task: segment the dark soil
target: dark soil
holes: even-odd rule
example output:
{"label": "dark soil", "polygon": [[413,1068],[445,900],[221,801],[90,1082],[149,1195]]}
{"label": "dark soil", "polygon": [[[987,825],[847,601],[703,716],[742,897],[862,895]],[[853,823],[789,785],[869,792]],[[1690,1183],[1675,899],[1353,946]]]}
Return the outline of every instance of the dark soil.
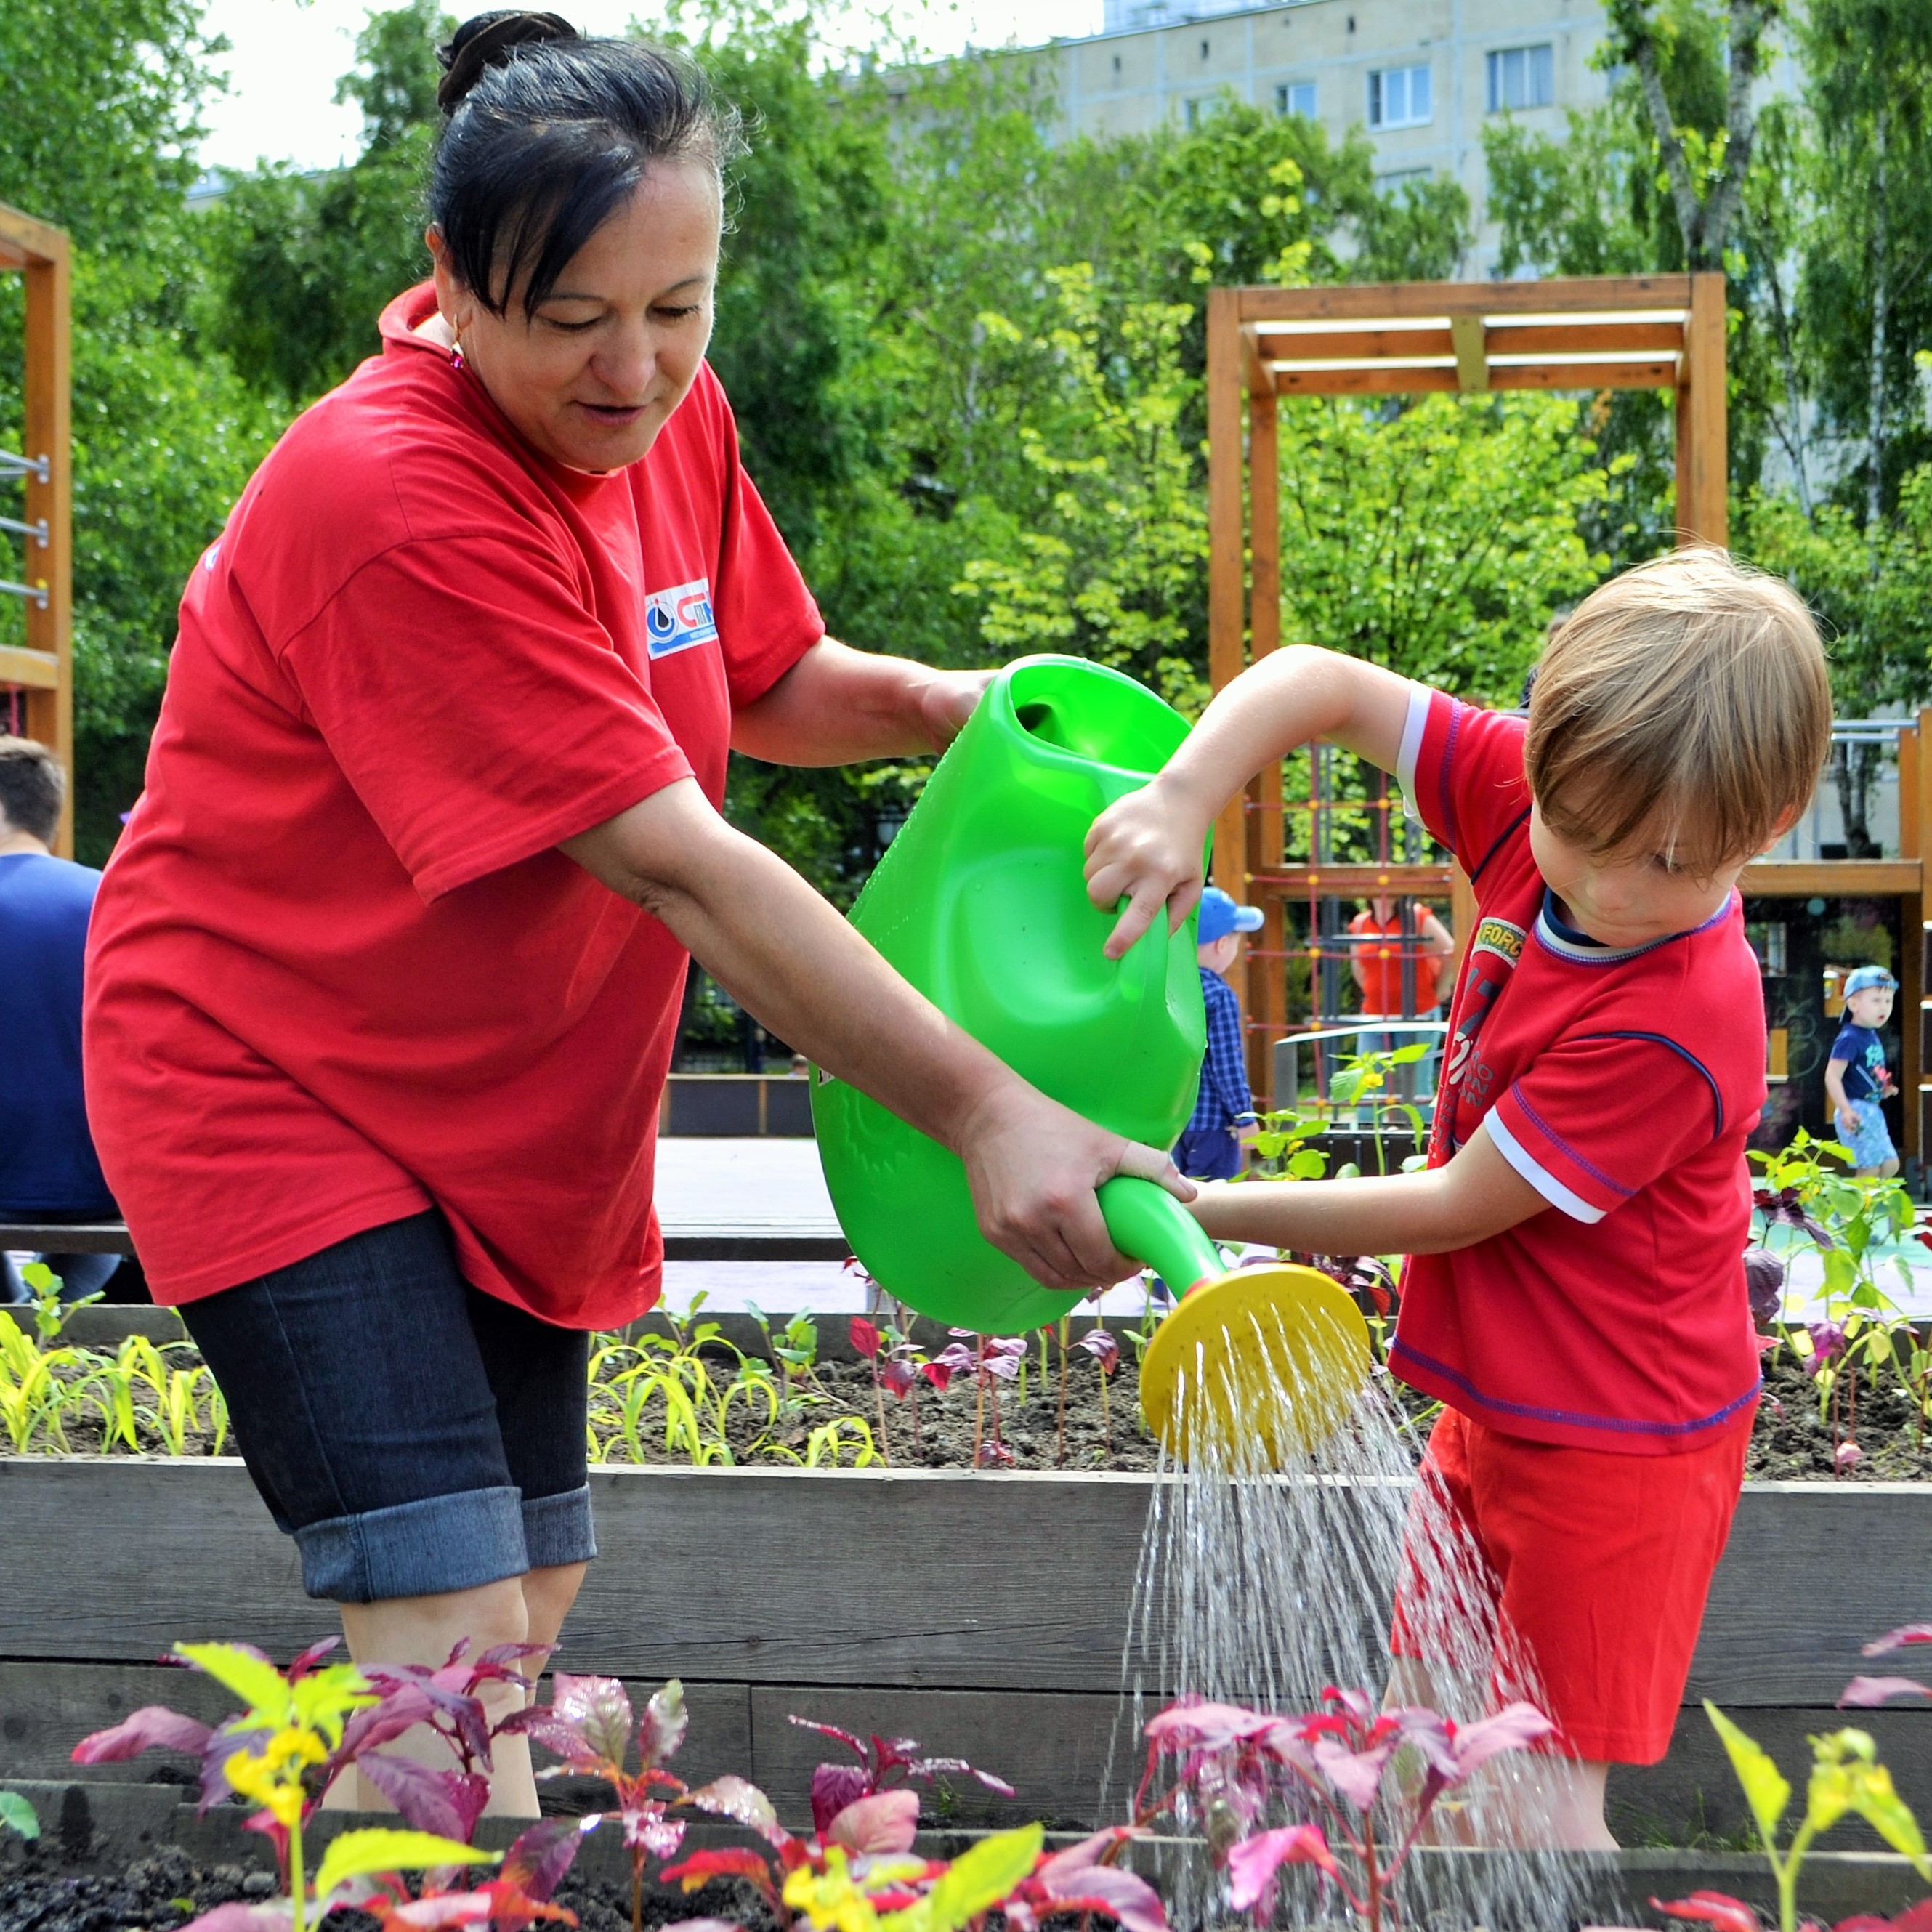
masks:
{"label": "dark soil", "polygon": [[[224,1903],[266,1900],[277,1891],[272,1876],[230,1864],[200,1869],[180,1850],[166,1846],[115,1874],[63,1875],[52,1852],[30,1848],[17,1864],[0,1867],[0,1932],[175,1932],[199,1915]],[[776,1932],[772,1916],[753,1889],[742,1880],[716,1880],[690,1894],[646,1886],[642,1922],[647,1929],[692,1918],[716,1917],[733,1921],[752,1932]],[[630,1932],[632,1901],[628,1890],[604,1880],[581,1881],[571,1876],[559,1888],[556,1901],[578,1914],[582,1932]],[[329,1918],[330,1932],[376,1932],[376,1920],[361,1913],[342,1912]]]}
{"label": "dark soil", "polygon": [[1768,1480],[1833,1479],[1835,1446],[1848,1438],[1855,1442],[1862,1454],[1836,1478],[1852,1483],[1932,1480],[1932,1433],[1900,1376],[1888,1372],[1876,1384],[1866,1370],[1839,1379],[1836,1434],[1830,1413],[1821,1420],[1818,1388],[1810,1374],[1787,1356],[1769,1364],[1747,1462],[1747,1479]]}
{"label": "dark soil", "polygon": [[[1031,1339],[1023,1390],[1020,1378],[991,1383],[981,1403],[970,1373],[956,1376],[944,1393],[922,1379],[915,1395],[884,1397],[884,1450],[895,1468],[972,1468],[976,1438],[982,1469],[1153,1472],[1159,1455],[1139,1417],[1133,1350],[1121,1334],[1121,1354],[1102,1401],[1102,1375],[1094,1358],[1077,1348],[1068,1352],[1064,1434],[1060,1432],[1059,1352],[1051,1336],[1044,1382],[1037,1336]],[[1932,1437],[1900,1374],[1841,1376],[1836,1415],[1820,1416],[1817,1386],[1803,1366],[1783,1352],[1767,1359],[1766,1381],[1746,1465],[1749,1480],[1875,1481],[1932,1480]],[[862,1418],[878,1443],[880,1403],[869,1364],[830,1361],[790,1382],[790,1407],[775,1425],[743,1400],[733,1404],[728,1438],[735,1462],[745,1467],[785,1466],[808,1454],[812,1431],[843,1415]],[[664,1448],[661,1407],[652,1406],[657,1426],[640,1433],[641,1456],[614,1440],[610,1460],[656,1466],[688,1464],[685,1449]],[[1394,1382],[1390,1385],[1423,1436],[1438,1405]],[[68,1425],[68,1441],[76,1454],[99,1451],[103,1432],[98,1422],[76,1418]],[[1855,1440],[1860,1454],[1841,1469],[1834,1464],[1838,1444]],[[189,1438],[188,1454],[210,1454],[212,1440],[203,1432]],[[730,1382],[730,1364],[708,1364],[720,1390]],[[855,1457],[850,1438],[837,1461],[850,1468]],[[185,1366],[194,1359],[183,1351],[174,1361]]]}
{"label": "dark soil", "polygon": [[[1141,1424],[1132,1352],[1126,1345],[1102,1402],[1101,1370],[1092,1356],[1076,1348],[1068,1353],[1064,1439],[1060,1437],[1058,1351],[1049,1339],[1048,1376],[1042,1386],[1037,1337],[1032,1339],[1022,1400],[1019,1380],[996,1382],[979,1403],[970,1374],[956,1376],[944,1394],[926,1382],[902,1400],[884,1394],[884,1448],[893,1467],[971,1468],[976,1429],[982,1468],[1145,1472],[1158,1467],[1159,1449]],[[805,1454],[811,1430],[840,1414],[860,1416],[878,1439],[880,1404],[869,1364],[822,1364],[808,1379],[793,1384],[801,1403],[794,1421],[772,1432],[774,1440],[797,1454]],[[734,1428],[734,1449],[742,1456],[758,1431],[744,1425]],[[656,1464],[683,1460],[650,1448],[646,1460]]]}

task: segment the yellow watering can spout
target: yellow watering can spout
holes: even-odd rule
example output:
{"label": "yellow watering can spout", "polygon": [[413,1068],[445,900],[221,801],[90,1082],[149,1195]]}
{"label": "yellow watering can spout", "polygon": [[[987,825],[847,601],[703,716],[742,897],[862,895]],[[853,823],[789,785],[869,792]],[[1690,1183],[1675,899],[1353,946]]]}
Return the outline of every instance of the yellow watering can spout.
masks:
{"label": "yellow watering can spout", "polygon": [[1180,1298],[1157,1329],[1143,1358],[1139,1396],[1149,1428],[1178,1460],[1239,1474],[1276,1469],[1328,1437],[1343,1423],[1370,1375],[1372,1360],[1366,1324],[1356,1304],[1330,1276],[1306,1266],[1280,1264],[1226,1271],[1219,1251],[1180,1202],[1153,1183],[1120,1177],[1100,1189],[1100,1207],[1117,1247],[1152,1266]]}

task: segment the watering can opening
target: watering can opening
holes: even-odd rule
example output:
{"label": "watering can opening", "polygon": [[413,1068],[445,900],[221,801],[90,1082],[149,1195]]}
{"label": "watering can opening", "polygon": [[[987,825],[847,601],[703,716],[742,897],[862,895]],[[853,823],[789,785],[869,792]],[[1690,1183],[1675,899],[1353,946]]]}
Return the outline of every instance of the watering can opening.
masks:
{"label": "watering can opening", "polygon": [[1078,660],[1040,657],[1012,667],[1004,693],[1017,726],[1039,746],[1050,746],[1076,761],[1146,778],[1161,769],[1186,734],[1186,722],[1152,692],[1120,674]]}
{"label": "watering can opening", "polygon": [[1139,1396],[1149,1428],[1178,1460],[1242,1475],[1275,1469],[1322,1441],[1345,1422],[1372,1368],[1367,1324],[1353,1301],[1332,1278],[1312,1268],[1289,1264],[1226,1271],[1219,1251],[1180,1203],[1152,1183],[1117,1178],[1099,1190],[1101,1208],[1117,1247],[1152,1266],[1182,1298],[1156,1331],[1143,1358]]}

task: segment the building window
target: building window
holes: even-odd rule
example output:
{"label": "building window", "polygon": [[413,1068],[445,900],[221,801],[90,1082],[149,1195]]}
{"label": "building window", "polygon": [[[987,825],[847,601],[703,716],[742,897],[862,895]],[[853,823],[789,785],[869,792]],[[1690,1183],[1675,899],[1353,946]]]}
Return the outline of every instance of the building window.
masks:
{"label": "building window", "polygon": [[1368,78],[1368,120],[1371,128],[1380,130],[1421,125],[1430,122],[1432,112],[1430,68],[1425,64],[1370,71]]}
{"label": "building window", "polygon": [[1284,116],[1296,116],[1312,121],[1316,116],[1316,85],[1312,82],[1278,85],[1275,91],[1276,113]]}
{"label": "building window", "polygon": [[1546,106],[1554,102],[1553,47],[1550,43],[1536,46],[1493,51],[1486,56],[1487,106],[1490,112]]}
{"label": "building window", "polygon": [[1189,98],[1184,102],[1184,125],[1190,130],[1202,128],[1224,104],[1226,96],[1217,94]]}
{"label": "building window", "polygon": [[1431,178],[1432,170],[1426,167],[1397,170],[1378,174],[1374,176],[1374,185],[1378,194],[1391,195],[1406,184],[1413,182],[1425,182]]}

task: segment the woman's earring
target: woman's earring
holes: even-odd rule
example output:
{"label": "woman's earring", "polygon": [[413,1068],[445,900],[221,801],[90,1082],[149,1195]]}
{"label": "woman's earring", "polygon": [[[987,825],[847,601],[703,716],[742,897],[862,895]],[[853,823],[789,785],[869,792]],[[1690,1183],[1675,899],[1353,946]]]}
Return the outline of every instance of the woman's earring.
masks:
{"label": "woman's earring", "polygon": [[464,366],[464,358],[460,340],[452,332],[452,367],[456,370],[460,371]]}

